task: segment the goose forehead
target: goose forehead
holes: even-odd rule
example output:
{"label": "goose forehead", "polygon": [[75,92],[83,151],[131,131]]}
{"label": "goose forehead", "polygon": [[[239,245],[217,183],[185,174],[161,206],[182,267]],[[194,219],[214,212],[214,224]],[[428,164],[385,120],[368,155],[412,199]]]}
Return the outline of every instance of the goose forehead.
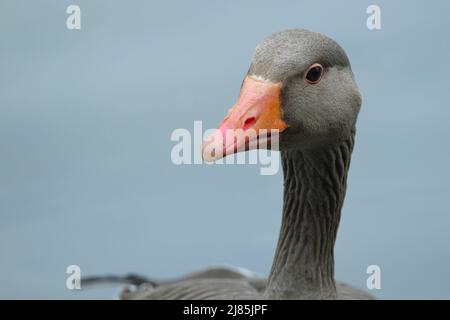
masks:
{"label": "goose forehead", "polygon": [[345,66],[349,66],[349,61],[343,49],[333,40],[321,34],[305,30],[296,29],[294,30],[288,30],[272,34],[257,46],[252,61],[249,73],[277,82],[294,74],[304,71],[307,67],[313,63],[318,62],[326,66],[332,66],[336,65]]}

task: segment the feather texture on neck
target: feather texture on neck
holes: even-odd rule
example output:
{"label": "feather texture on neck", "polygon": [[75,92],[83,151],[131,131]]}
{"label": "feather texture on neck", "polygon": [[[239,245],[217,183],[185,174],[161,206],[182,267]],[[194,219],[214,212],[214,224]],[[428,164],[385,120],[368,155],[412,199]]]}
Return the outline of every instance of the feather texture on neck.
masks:
{"label": "feather texture on neck", "polygon": [[280,235],[268,284],[265,294],[268,298],[277,299],[336,299],[336,289],[334,279],[334,260],[333,251],[343,203],[345,195],[347,178],[354,141],[354,132],[351,137],[336,145],[306,151],[292,150],[281,152],[284,176],[284,199],[283,214]]}

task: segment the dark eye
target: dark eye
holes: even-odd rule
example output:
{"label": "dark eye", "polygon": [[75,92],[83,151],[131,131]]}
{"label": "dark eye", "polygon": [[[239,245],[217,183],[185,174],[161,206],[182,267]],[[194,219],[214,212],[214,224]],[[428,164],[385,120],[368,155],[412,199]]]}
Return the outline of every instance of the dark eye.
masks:
{"label": "dark eye", "polygon": [[322,76],[323,72],[323,67],[319,64],[313,64],[307,70],[305,78],[307,82],[311,84],[315,84],[319,82]]}

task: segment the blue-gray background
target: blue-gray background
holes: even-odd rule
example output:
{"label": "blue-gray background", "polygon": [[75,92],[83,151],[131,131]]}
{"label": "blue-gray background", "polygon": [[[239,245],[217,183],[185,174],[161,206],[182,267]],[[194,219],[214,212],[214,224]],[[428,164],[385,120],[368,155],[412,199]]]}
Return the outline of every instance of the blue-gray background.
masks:
{"label": "blue-gray background", "polygon": [[[227,264],[243,266],[266,275],[269,271],[280,224],[281,200],[281,173],[275,176],[260,176],[258,166],[176,166],[170,161],[171,133],[175,128],[192,129],[194,120],[203,120],[207,129],[215,126],[235,99],[256,44],[271,32],[289,28],[307,28],[327,34],[338,41],[347,51],[364,98],[358,124],[357,142],[349,178],[349,186],[336,248],[336,278],[365,289],[367,265],[378,264],[382,271],[382,289],[372,293],[381,298],[450,298],[450,178],[449,37],[449,1],[260,1],[99,1],[35,1],[1,0],[0,5],[0,298],[112,298],[119,288],[111,287],[75,292],[65,289],[66,267],[71,264],[81,265],[82,275],[135,272],[156,277],[174,277],[208,265]],[[83,29],[72,32],[65,27],[66,7],[73,3],[81,5]],[[366,27],[366,7],[374,2],[382,8],[382,31],[369,31]]]}

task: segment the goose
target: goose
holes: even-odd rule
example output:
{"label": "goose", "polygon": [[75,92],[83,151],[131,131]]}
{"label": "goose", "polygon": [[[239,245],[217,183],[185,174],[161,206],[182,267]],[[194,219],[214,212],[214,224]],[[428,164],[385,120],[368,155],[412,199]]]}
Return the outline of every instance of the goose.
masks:
{"label": "goose", "polygon": [[[279,149],[282,162],[283,178],[283,203],[281,228],[272,266],[267,280],[236,268],[218,267],[202,270],[178,279],[166,281],[142,280],[140,285],[125,289],[121,295],[121,299],[371,299],[372,297],[361,290],[334,281],[334,247],[347,185],[347,177],[354,143],[356,122],[362,101],[347,55],[335,41],[319,33],[303,29],[293,29],[271,34],[257,46],[248,71],[242,84],[238,100],[214,133],[204,141],[202,151],[205,161],[214,161],[237,152],[260,148]],[[252,138],[237,135],[230,139],[226,139],[226,131],[253,130],[257,134]]]}

